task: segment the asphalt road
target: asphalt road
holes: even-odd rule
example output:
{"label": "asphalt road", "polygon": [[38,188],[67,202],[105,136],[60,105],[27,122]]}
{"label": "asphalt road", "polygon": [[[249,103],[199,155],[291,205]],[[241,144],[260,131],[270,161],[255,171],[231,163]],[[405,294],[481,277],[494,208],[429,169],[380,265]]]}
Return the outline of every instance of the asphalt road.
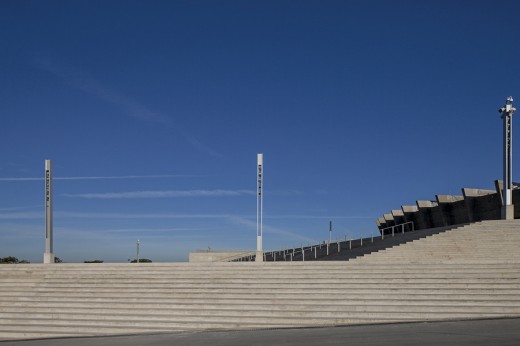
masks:
{"label": "asphalt road", "polygon": [[244,331],[198,332],[134,335],[106,337],[73,338],[5,341],[0,341],[0,346],[63,346],[67,345],[82,346],[100,345],[107,346],[134,346],[138,345],[155,346],[178,345],[278,345],[380,345],[485,345],[520,345],[520,319],[496,319],[492,320],[484,320],[418,323],[353,326],[323,328],[287,329]]}

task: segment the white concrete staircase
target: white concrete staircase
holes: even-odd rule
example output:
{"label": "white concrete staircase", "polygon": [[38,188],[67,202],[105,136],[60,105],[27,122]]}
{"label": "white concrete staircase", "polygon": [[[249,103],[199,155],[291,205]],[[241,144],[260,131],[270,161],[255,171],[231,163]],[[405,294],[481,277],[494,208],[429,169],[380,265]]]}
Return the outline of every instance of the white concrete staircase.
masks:
{"label": "white concrete staircase", "polygon": [[435,234],[419,241],[413,241],[394,248],[383,250],[361,259],[362,263],[391,263],[395,261],[399,263],[403,261],[410,263],[470,263],[474,264],[483,263],[520,264],[520,220],[497,220],[495,221],[485,221],[472,224],[443,233]]}
{"label": "white concrete staircase", "polygon": [[190,330],[267,328],[335,325],[520,316],[520,221],[489,221],[468,226],[349,261],[340,262],[198,263],[104,264],[0,265],[0,339],[64,336],[123,334]]}

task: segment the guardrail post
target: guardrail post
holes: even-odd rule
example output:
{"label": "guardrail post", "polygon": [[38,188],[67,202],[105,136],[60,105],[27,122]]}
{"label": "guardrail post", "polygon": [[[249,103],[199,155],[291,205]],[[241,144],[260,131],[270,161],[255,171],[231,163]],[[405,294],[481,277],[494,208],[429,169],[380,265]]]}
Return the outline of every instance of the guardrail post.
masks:
{"label": "guardrail post", "polygon": [[314,251],[314,257],[316,260],[317,256],[317,249],[315,246]]}
{"label": "guardrail post", "polygon": [[338,240],[337,244],[338,248],[338,253],[340,253],[340,243]]}
{"label": "guardrail post", "polygon": [[305,253],[302,247],[302,261],[305,261]]}
{"label": "guardrail post", "polygon": [[349,242],[349,249],[352,249],[352,239],[350,239]]}
{"label": "guardrail post", "polygon": [[360,238],[360,245],[362,248],[363,244],[363,238]]}

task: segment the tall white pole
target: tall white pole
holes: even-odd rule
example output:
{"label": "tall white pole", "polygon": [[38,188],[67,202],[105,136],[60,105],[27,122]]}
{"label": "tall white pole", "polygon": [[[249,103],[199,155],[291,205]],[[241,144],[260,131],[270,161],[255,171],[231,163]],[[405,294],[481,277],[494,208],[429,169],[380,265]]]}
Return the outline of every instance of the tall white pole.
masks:
{"label": "tall white pole", "polygon": [[45,216],[46,224],[45,241],[44,264],[50,264],[54,263],[53,244],[53,223],[52,200],[52,164],[51,160],[45,160]]}
{"label": "tall white pole", "polygon": [[262,237],[263,233],[263,154],[259,153],[257,156],[257,242],[256,261],[263,262],[263,241]]}
{"label": "tall white pole", "polygon": [[140,242],[141,241],[137,240],[137,245],[136,243],[137,251],[136,263],[139,263],[139,252]]}
{"label": "tall white pole", "polygon": [[512,203],[512,115],[516,110],[512,104],[513,100],[512,96],[507,98],[505,106],[499,109],[503,120],[503,142],[504,146],[503,161],[504,178],[503,183],[503,196],[502,215],[502,219],[514,219],[514,206]]}

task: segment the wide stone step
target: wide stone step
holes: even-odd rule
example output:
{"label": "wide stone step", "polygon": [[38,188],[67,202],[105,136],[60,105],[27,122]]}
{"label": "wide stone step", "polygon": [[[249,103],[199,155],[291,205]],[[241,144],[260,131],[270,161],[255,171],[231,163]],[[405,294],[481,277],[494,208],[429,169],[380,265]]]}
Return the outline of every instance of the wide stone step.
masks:
{"label": "wide stone step", "polygon": [[235,316],[244,314],[251,317],[257,316],[298,318],[311,313],[313,317],[328,318],[347,318],[352,313],[364,312],[385,313],[412,312],[425,313],[473,313],[520,314],[520,306],[492,305],[463,306],[441,305],[398,305],[394,304],[382,305],[304,305],[286,305],[278,303],[274,304],[217,305],[213,304],[207,305],[193,305],[180,304],[174,307],[165,306],[153,308],[141,305],[136,305],[131,308],[113,307],[109,304],[104,307],[38,307],[32,306],[0,307],[0,317],[11,318],[20,318],[20,314],[29,317],[39,318],[51,314],[52,318],[63,315],[88,316],[97,316],[110,319],[114,316],[127,315],[126,320],[139,320],[144,318],[148,320],[156,318],[170,318],[178,316],[195,316],[202,315]]}
{"label": "wide stone step", "polygon": [[[103,309],[108,307],[112,308],[133,309],[165,309],[197,307],[205,307],[209,308],[222,306],[232,308],[236,306],[249,308],[253,307],[261,309],[277,310],[289,306],[303,309],[308,307],[312,308],[354,306],[370,306],[403,305],[401,301],[389,299],[367,299],[345,300],[318,298],[310,300],[302,300],[297,298],[273,299],[249,299],[223,298],[207,299],[203,298],[173,299],[145,299],[120,300],[110,299],[85,300],[77,299],[61,299],[57,297],[51,300],[41,301],[27,297],[20,301],[0,300],[0,308],[32,307],[37,308],[74,308]],[[417,299],[411,298],[406,302],[406,306],[437,306],[441,305],[454,306],[493,306],[520,307],[520,297],[511,297],[507,299],[491,299],[484,297],[480,300],[476,299],[463,300],[459,299]]]}
{"label": "wide stone step", "polygon": [[[253,297],[246,294],[225,294],[208,297],[203,294],[194,294],[190,296],[176,297],[169,295],[154,297],[143,296],[131,297],[123,297],[115,295],[103,297],[61,296],[42,297],[38,296],[20,296],[16,297],[10,296],[0,297],[0,304],[9,306],[17,304],[24,304],[28,302],[32,304],[42,303],[51,305],[57,302],[67,304],[67,302],[78,303],[95,303],[136,304],[159,304],[194,303],[216,303],[265,304],[290,302],[304,304],[328,304],[349,305],[358,303],[365,304],[403,304],[399,294],[388,293],[380,294],[361,294],[349,293],[347,297],[327,296],[320,294],[308,294],[296,297],[290,294],[257,294]],[[430,302],[435,305],[445,301],[447,305],[468,302],[478,302],[499,305],[504,303],[516,305],[520,299],[520,295],[515,293],[505,294],[495,294],[491,295],[486,293],[476,294],[421,294],[408,295],[407,300],[409,304]]]}
{"label": "wide stone step", "polygon": [[[377,297],[382,297],[398,299],[402,299],[402,295],[460,297],[464,297],[468,298],[473,295],[520,295],[520,290],[516,289],[506,289],[502,288],[493,290],[476,288],[463,287],[459,288],[417,289],[410,289],[397,287],[389,289],[383,286],[378,289],[366,289],[361,287],[356,289],[351,289],[347,291],[343,289],[328,289],[306,290],[296,291],[289,288],[277,289],[271,289],[251,291],[238,290],[232,293],[228,290],[210,289],[198,289],[172,290],[169,292],[156,292],[152,294],[143,294],[143,292],[129,292],[122,295],[118,292],[109,291],[107,292],[69,292],[67,296],[92,299],[99,297],[119,297],[123,296],[127,298],[143,297],[145,296],[153,298],[177,298],[200,297],[210,298],[215,297],[232,297],[283,298],[297,294],[303,299],[312,299],[316,297],[321,297],[327,294],[333,296],[337,299],[352,299],[362,297],[366,299]],[[41,297],[42,301],[46,297],[56,297],[63,296],[63,292],[39,292],[32,295]],[[16,299],[16,297],[22,297],[28,294],[21,292],[2,292],[1,296]]]}
{"label": "wide stone step", "polygon": [[[200,288],[213,287],[211,288],[228,287],[236,287],[236,285],[248,285],[253,284],[258,288],[271,287],[281,285],[279,280],[270,280],[260,281],[252,280],[217,279],[206,282],[203,280],[182,280],[166,282],[140,282],[128,283],[116,281],[112,282],[85,282],[72,284],[68,284],[60,282],[52,282],[41,284],[10,282],[5,282],[0,284],[0,288],[7,290],[11,289],[24,290],[38,290],[85,289],[86,286],[90,289],[116,289],[129,290],[144,289],[149,290],[183,288],[187,286],[194,286]],[[314,288],[319,286],[332,287],[342,287],[346,288],[353,287],[376,285],[378,286],[382,284],[391,285],[406,285],[410,286],[421,285],[456,285],[464,284],[471,285],[487,285],[520,284],[520,277],[515,274],[515,277],[502,276],[490,277],[480,277],[476,275],[459,278],[444,276],[416,278],[415,277],[391,278],[369,278],[365,279],[359,278],[329,280],[331,279],[319,279],[289,280],[292,288]]]}
{"label": "wide stone step", "polygon": [[336,280],[359,279],[375,279],[380,278],[386,280],[409,278],[415,278],[419,279],[424,278],[470,278],[479,277],[486,278],[507,277],[511,275],[520,275],[520,268],[515,266],[507,268],[474,269],[450,270],[451,269],[435,270],[428,270],[424,269],[416,271],[414,270],[395,272],[387,272],[379,270],[344,271],[340,273],[323,274],[323,273],[309,275],[305,273],[279,274],[272,274],[256,275],[246,274],[202,276],[195,275],[157,276],[153,275],[139,276],[126,275],[122,276],[80,276],[74,277],[50,276],[47,278],[35,278],[31,276],[21,277],[17,277],[3,276],[0,284],[5,283],[32,283],[36,284],[41,283],[87,283],[109,282],[128,283],[151,282],[161,283],[180,282],[193,282],[223,280],[246,281],[252,282],[257,281],[282,280],[286,279],[297,280]]}
{"label": "wide stone step", "polygon": [[[229,263],[218,263],[222,265],[211,263],[204,266],[199,265],[195,266],[191,263],[182,263],[182,265],[171,266],[148,267],[144,265],[138,265],[134,267],[121,265],[115,266],[111,264],[101,265],[94,268],[89,268],[89,265],[76,265],[72,266],[60,264],[50,265],[38,265],[30,270],[25,269],[27,264],[15,265],[0,265],[0,273],[2,274],[10,272],[15,274],[28,275],[26,274],[35,275],[43,274],[50,275],[79,275],[100,274],[119,275],[123,273],[134,274],[161,274],[175,273],[178,275],[183,275],[193,273],[247,273],[252,271],[259,272],[283,273],[296,271],[305,272],[309,271],[318,273],[323,270],[334,272],[340,272],[353,269],[349,262],[345,261],[329,261],[325,262],[315,261],[300,262],[302,261],[282,262],[271,262],[257,263],[253,262]],[[414,268],[419,269],[419,266],[415,266],[402,263],[405,268]],[[364,265],[360,264],[355,268],[370,267],[372,265]],[[388,267],[385,270],[401,270],[400,268]],[[504,264],[497,263],[493,265],[499,266]],[[469,264],[465,267],[472,268]]]}
{"label": "wide stone step", "polygon": [[404,275],[385,277],[369,276],[365,279],[357,276],[331,279],[329,278],[293,278],[275,279],[271,278],[262,280],[254,278],[250,279],[218,278],[204,280],[199,278],[187,279],[157,280],[145,280],[137,279],[133,282],[130,280],[111,280],[93,279],[87,280],[83,279],[75,280],[73,284],[60,280],[50,280],[43,282],[36,282],[11,280],[0,283],[0,287],[30,287],[98,287],[102,286],[113,287],[117,286],[130,287],[142,287],[146,286],[163,287],[174,287],[171,285],[187,285],[232,284],[262,284],[266,285],[275,284],[279,284],[284,281],[288,283],[329,284],[375,283],[407,283],[411,282],[420,283],[437,283],[443,281],[454,283],[477,283],[508,282],[512,283],[519,282],[520,278],[520,273],[511,273],[509,274],[499,273],[487,275],[474,274],[442,274],[432,275],[422,274],[421,276],[411,275]]}
{"label": "wide stone step", "polygon": [[[474,274],[491,275],[506,275],[510,273],[520,272],[517,261],[507,266],[499,267],[490,265],[489,268],[443,268],[443,263],[437,264],[437,268],[432,266],[420,269],[412,269],[406,270],[404,267],[399,270],[386,271],[375,267],[382,266],[373,264],[373,268],[356,268],[352,270],[346,270],[339,272],[333,272],[327,275],[322,271],[318,273],[285,273],[275,274],[258,272],[250,273],[227,273],[208,275],[193,274],[187,275],[174,275],[140,274],[136,275],[128,274],[112,275],[108,274],[88,275],[71,275],[65,276],[61,275],[53,276],[50,275],[42,277],[38,276],[20,276],[4,275],[0,274],[3,280],[23,282],[72,281],[81,280],[124,280],[128,281],[135,280],[139,281],[158,280],[167,281],[196,279],[194,280],[208,280],[224,278],[245,279],[251,280],[286,279],[288,278],[297,279],[321,278],[326,279],[337,278],[390,277],[415,276],[419,277],[443,275],[456,276],[470,275]],[[380,256],[373,255],[366,257],[365,262],[370,258],[378,258],[383,257],[382,253]],[[348,261],[355,267],[354,262],[360,258]],[[399,257],[398,253],[391,256]]]}
{"label": "wide stone step", "polygon": [[[477,283],[471,284],[464,283],[442,284],[413,284],[408,284],[391,285],[377,284],[311,285],[306,286],[302,285],[298,287],[294,285],[289,285],[283,286],[280,284],[276,286],[257,287],[247,290],[251,294],[258,294],[274,292],[281,293],[293,292],[296,294],[309,294],[322,292],[331,294],[354,293],[364,290],[367,294],[375,292],[384,288],[387,290],[403,292],[410,294],[421,292],[428,289],[438,293],[444,292],[448,293],[450,292],[454,293],[463,290],[470,292],[488,291],[499,292],[516,292],[520,293],[520,284],[510,284],[506,283],[498,284],[481,284]],[[122,296],[132,296],[137,294],[151,296],[164,294],[183,295],[194,293],[201,293],[212,294],[227,293],[236,294],[244,290],[239,287],[230,285],[192,287],[188,285],[168,288],[145,288],[141,289],[133,288],[74,288],[69,289],[65,288],[51,288],[45,289],[41,288],[31,291],[33,295],[52,296],[71,294],[87,296],[102,295],[114,293],[118,293]],[[17,296],[26,295],[29,291],[23,291],[19,292],[1,292],[0,296]]]}

